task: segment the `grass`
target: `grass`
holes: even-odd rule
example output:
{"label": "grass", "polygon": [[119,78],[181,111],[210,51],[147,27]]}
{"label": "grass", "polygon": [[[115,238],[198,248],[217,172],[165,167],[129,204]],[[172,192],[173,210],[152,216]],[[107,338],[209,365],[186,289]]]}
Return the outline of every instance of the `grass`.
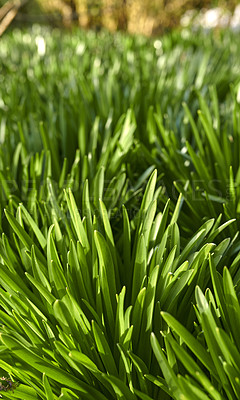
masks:
{"label": "grass", "polygon": [[[194,37],[187,31],[173,33],[157,40],[129,36],[75,32],[72,36],[34,26],[30,32],[15,30],[1,39],[0,70],[4,76],[0,88],[0,210],[0,328],[1,374],[14,384],[2,392],[4,398],[24,400],[112,399],[123,400],[185,399],[237,400],[239,396],[240,347],[239,342],[239,211],[239,91],[238,42],[236,36],[228,32],[205,36],[201,33]],[[37,52],[40,36],[46,41],[46,53]]]}

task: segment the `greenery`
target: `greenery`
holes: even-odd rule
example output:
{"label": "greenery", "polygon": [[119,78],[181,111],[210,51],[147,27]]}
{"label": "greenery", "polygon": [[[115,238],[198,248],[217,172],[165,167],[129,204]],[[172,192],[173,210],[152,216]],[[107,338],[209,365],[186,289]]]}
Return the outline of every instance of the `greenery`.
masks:
{"label": "greenery", "polygon": [[74,399],[123,400],[203,400],[238,400],[240,395],[240,303],[240,244],[238,235],[240,207],[239,171],[240,121],[239,40],[229,31],[206,35],[201,32],[193,35],[191,31],[174,32],[156,40],[119,34],[76,32],[72,35],[35,26],[26,31],[14,30],[1,38],[0,57],[0,234],[0,368],[2,397],[7,399],[32,400],[70,400]]}
{"label": "greenery", "polygon": [[[10,8],[14,5],[19,8],[17,13],[12,22],[13,26],[31,25],[34,23],[39,23],[68,28],[78,25],[82,28],[103,29],[107,29],[113,31],[119,30],[131,33],[139,33],[147,35],[156,35],[173,29],[178,27],[182,16],[189,10],[194,10],[199,11],[219,7],[223,9],[226,14],[232,14],[239,3],[239,0],[148,0],[147,2],[144,0],[18,0],[0,0],[0,7],[3,11]],[[0,20],[3,17],[0,10]]]}

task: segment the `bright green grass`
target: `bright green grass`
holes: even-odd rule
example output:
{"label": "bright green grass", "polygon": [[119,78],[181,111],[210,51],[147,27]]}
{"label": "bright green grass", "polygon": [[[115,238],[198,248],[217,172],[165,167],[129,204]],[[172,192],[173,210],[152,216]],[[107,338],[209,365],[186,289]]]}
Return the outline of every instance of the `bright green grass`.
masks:
{"label": "bright green grass", "polygon": [[[240,207],[239,178],[240,131],[239,86],[239,53],[238,38],[227,32],[219,37],[174,33],[156,41],[138,37],[77,32],[72,36],[34,27],[26,32],[14,31],[1,39],[0,54],[0,211],[0,328],[1,374],[20,383],[14,392],[4,392],[4,398],[24,400],[70,400],[74,399],[165,400],[238,400],[240,395],[240,304],[239,240],[238,235]],[[46,39],[46,55],[38,55],[35,38],[40,35]]]}

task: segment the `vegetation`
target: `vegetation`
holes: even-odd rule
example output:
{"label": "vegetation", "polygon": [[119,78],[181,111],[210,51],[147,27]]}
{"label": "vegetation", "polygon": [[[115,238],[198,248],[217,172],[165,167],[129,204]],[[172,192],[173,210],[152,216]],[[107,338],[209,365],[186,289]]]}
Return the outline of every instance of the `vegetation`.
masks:
{"label": "vegetation", "polygon": [[132,400],[193,400],[235,400],[239,399],[240,344],[239,340],[240,246],[238,234],[240,206],[239,178],[240,112],[238,42],[233,34],[228,32],[209,35],[192,35],[190,31],[174,32],[156,40],[117,34],[77,32],[73,35],[34,26],[28,31],[15,30],[1,38],[0,57],[0,213],[0,351],[0,388],[3,398],[25,400],[111,399]]}
{"label": "vegetation", "polygon": [[[0,0],[0,36],[1,34],[1,28],[6,27],[15,18],[12,24],[21,26],[24,24],[30,25],[34,23],[42,23],[54,26],[70,28],[77,25],[83,28],[90,28],[98,30],[102,29],[107,29],[113,31],[119,30],[148,35],[156,35],[172,29],[178,26],[182,16],[188,10],[199,10],[213,8],[218,6],[229,12],[233,12],[235,8],[238,4],[238,0],[222,0],[218,1],[212,0],[150,0],[147,1],[143,0]],[[5,20],[1,21],[2,17],[8,10],[9,12]]]}

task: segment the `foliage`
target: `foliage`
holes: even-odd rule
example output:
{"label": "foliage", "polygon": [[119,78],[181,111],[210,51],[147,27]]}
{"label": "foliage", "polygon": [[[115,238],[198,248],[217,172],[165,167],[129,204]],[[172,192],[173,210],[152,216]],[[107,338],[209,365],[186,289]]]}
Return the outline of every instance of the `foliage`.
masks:
{"label": "foliage", "polygon": [[155,41],[140,37],[78,32],[72,36],[36,27],[23,33],[17,30],[2,38],[0,50],[1,83],[0,88],[0,190],[1,221],[0,226],[0,326],[1,374],[9,386],[2,397],[23,400],[111,399],[142,400],[224,399],[237,400],[239,396],[239,264],[239,124],[239,103],[238,42],[233,34],[192,37],[189,32],[173,33]]}
{"label": "foliage", "polygon": [[[75,25],[85,28],[98,29],[107,29],[112,31],[121,30],[127,31],[130,33],[138,33],[148,35],[154,35],[168,31],[179,26],[181,18],[187,10],[194,10],[199,11],[203,9],[210,9],[219,6],[226,10],[233,12],[235,8],[238,4],[238,0],[171,0],[148,0],[147,2],[143,0],[103,0],[99,1],[87,0],[28,0],[26,4],[21,9],[15,19],[13,25],[23,26],[25,24],[42,23],[54,26],[70,28]],[[0,8],[6,1],[0,0]]]}

